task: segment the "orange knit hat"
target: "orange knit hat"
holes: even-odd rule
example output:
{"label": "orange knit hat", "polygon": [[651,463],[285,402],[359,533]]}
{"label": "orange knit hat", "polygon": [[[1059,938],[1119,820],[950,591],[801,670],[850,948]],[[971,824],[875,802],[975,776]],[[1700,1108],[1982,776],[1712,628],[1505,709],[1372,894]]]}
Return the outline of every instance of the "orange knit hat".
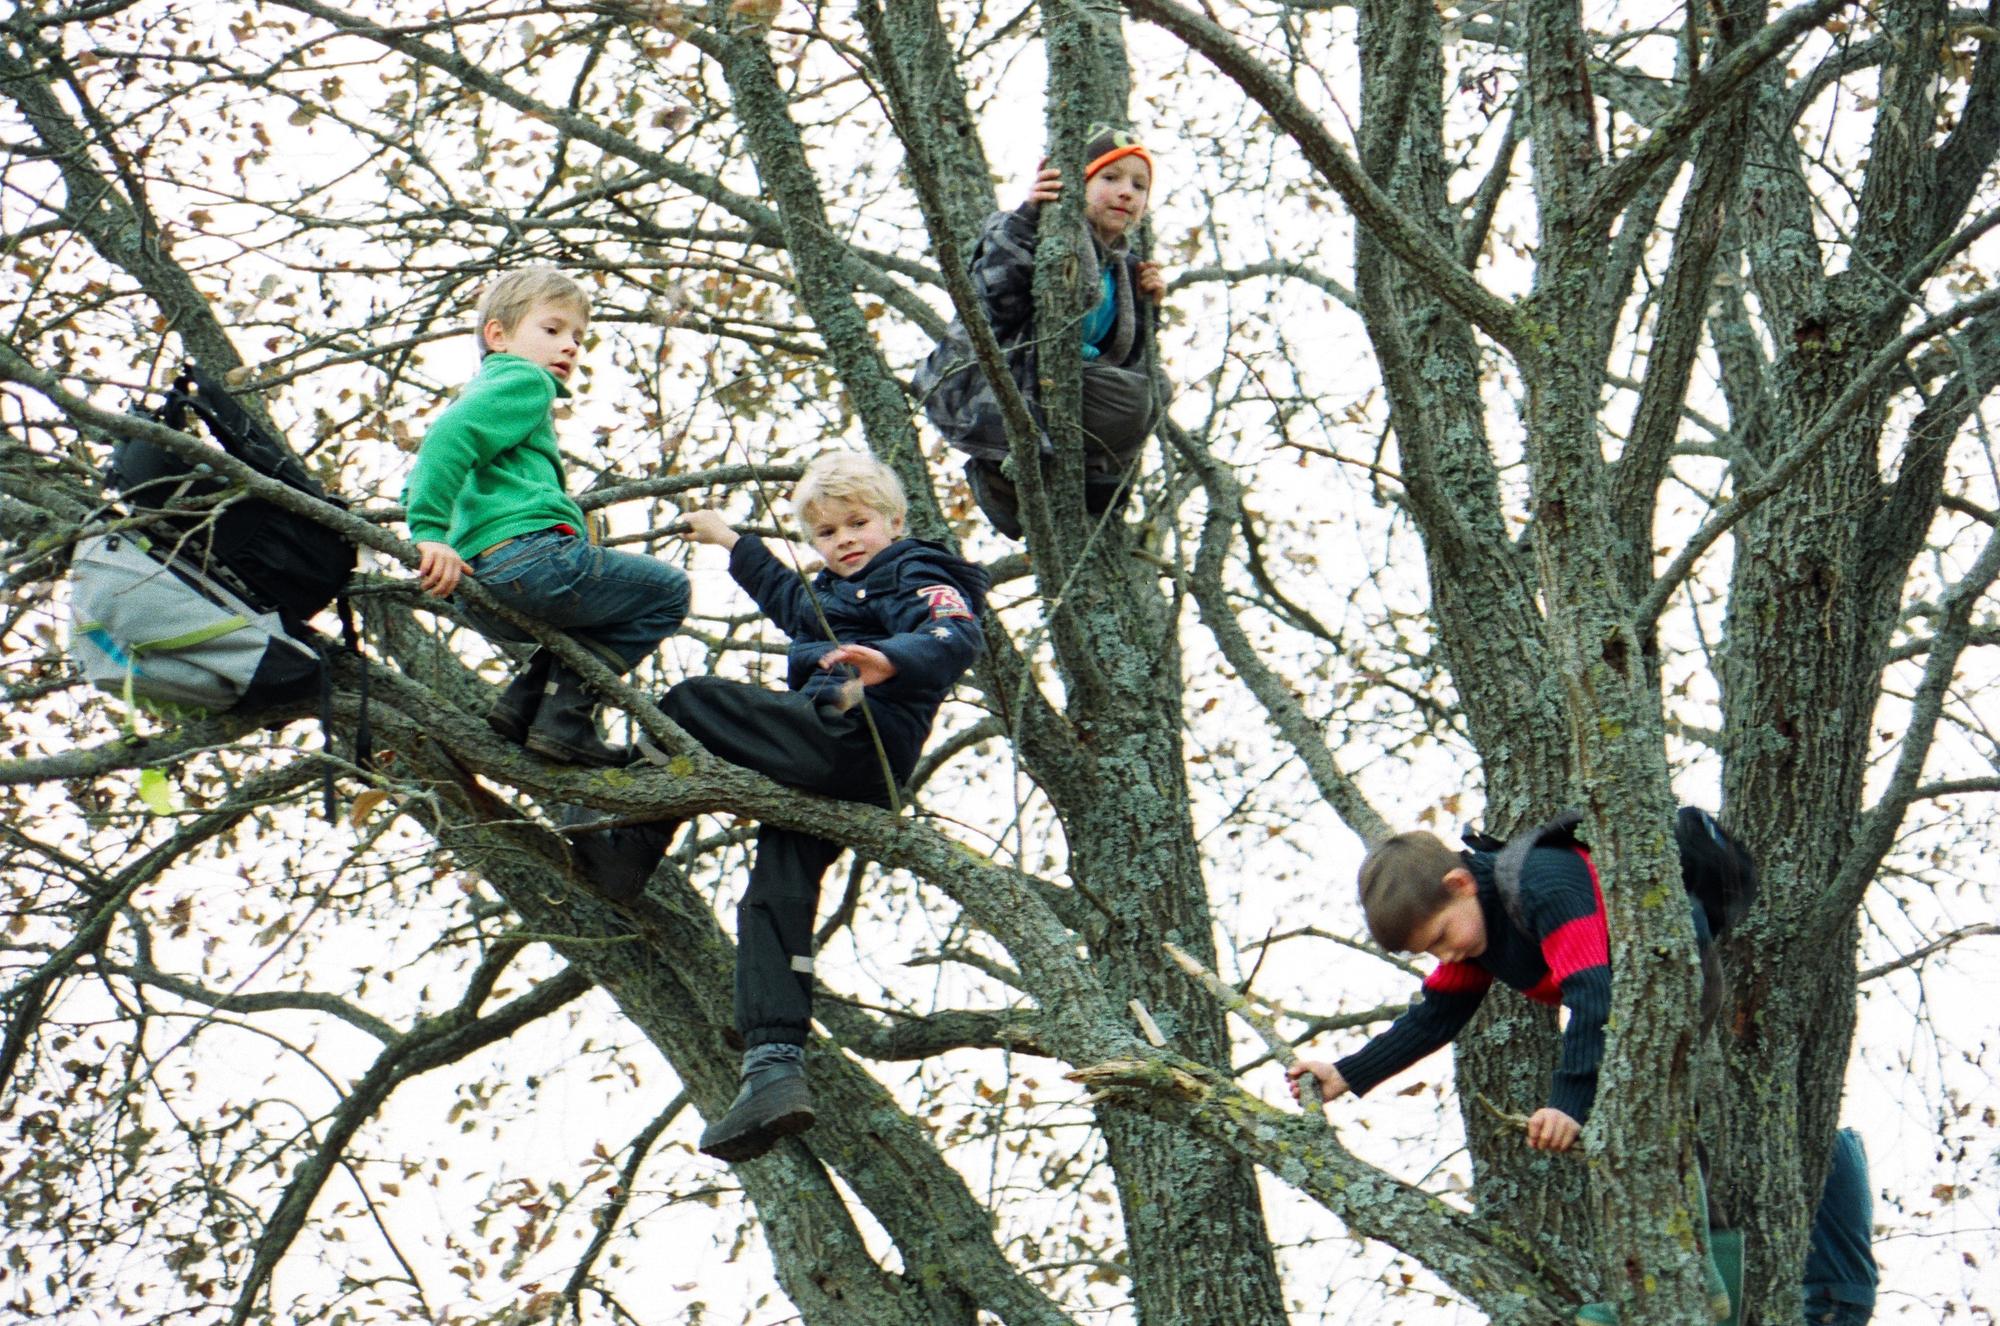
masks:
{"label": "orange knit hat", "polygon": [[1146,162],[1150,176],[1156,174],[1156,167],[1148,150],[1131,132],[1104,125],[1094,125],[1085,149],[1086,165],[1083,176],[1086,181],[1113,162],[1129,156],[1136,156]]}

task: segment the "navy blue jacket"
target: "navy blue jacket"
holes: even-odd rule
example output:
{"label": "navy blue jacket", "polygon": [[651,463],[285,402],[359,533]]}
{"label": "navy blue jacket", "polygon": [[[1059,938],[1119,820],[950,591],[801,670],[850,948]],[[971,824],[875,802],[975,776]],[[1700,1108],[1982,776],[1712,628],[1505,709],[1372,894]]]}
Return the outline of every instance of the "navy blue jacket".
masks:
{"label": "navy blue jacket", "polygon": [[730,573],[774,624],[792,638],[788,651],[788,686],[796,692],[833,696],[851,675],[845,668],[821,669],[820,658],[840,644],[860,644],[879,650],[896,665],[895,677],[867,688],[863,694],[897,781],[906,780],[914,767],[941,704],[984,647],[979,620],[990,581],[986,571],[930,541],[902,538],[878,553],[856,577],[844,578],[824,569],[808,583],[753,536],[743,536],[731,550]]}

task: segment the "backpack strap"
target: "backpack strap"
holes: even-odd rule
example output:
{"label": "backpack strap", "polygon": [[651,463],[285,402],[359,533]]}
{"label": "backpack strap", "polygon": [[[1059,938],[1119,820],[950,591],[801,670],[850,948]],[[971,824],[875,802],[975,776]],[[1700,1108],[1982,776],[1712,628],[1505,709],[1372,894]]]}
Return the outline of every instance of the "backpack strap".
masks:
{"label": "backpack strap", "polygon": [[231,455],[265,474],[301,491],[317,496],[322,495],[321,486],[313,480],[302,461],[286,442],[266,429],[230,394],[224,383],[203,370],[198,363],[188,361],[175,381],[170,407],[178,397],[183,410],[191,410],[202,420],[217,443]]}
{"label": "backpack strap", "polygon": [[164,396],[161,405],[150,413],[156,421],[179,432],[187,432],[187,417],[189,408],[193,403],[194,379],[184,365],[176,375]]}
{"label": "backpack strap", "polygon": [[346,593],[336,596],[336,608],[342,628],[343,648],[360,662],[359,710],[354,740],[355,763],[365,769],[374,769],[374,761],[369,711],[369,672],[359,646],[359,633],[355,624],[351,601]]}
{"label": "backpack strap", "polygon": [[1525,934],[1529,931],[1521,890],[1521,878],[1527,856],[1531,850],[1543,846],[1579,850],[1585,846],[1574,832],[1584,819],[1581,810],[1573,808],[1562,812],[1555,818],[1509,841],[1497,851],[1494,868],[1495,886],[1512,923]]}
{"label": "backpack strap", "polygon": [[[359,638],[349,597],[344,592],[336,597],[335,604],[341,627],[341,649],[360,661],[359,709],[353,739],[353,763],[363,770],[373,770],[374,764],[369,707],[369,678],[365,660],[359,648]],[[322,647],[321,653],[327,664],[321,671],[320,716],[323,735],[323,748],[330,757],[333,751],[332,674],[330,651]],[[329,758],[322,781],[323,812],[329,823],[336,818],[335,777],[332,764]]]}
{"label": "backpack strap", "polygon": [[[1683,806],[1677,814],[1675,829],[1685,891],[1701,905],[1710,934],[1697,936],[1701,973],[1699,1014],[1702,1027],[1711,1026],[1726,995],[1726,979],[1713,941],[1739,919],[1757,893],[1756,867],[1745,849],[1704,809]],[[1525,933],[1528,929],[1521,892],[1521,878],[1528,853],[1536,847],[1564,847],[1582,851],[1586,846],[1575,832],[1583,818],[1581,810],[1572,809],[1505,844],[1468,827],[1464,841],[1475,850],[1495,852],[1495,885],[1510,920]]]}

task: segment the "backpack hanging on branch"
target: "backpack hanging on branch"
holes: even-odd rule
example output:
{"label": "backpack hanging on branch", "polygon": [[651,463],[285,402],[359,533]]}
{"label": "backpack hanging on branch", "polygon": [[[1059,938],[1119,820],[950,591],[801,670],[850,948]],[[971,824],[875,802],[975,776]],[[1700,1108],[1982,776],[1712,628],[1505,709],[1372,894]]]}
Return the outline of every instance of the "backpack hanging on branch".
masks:
{"label": "backpack hanging on branch", "polygon": [[320,690],[326,664],[317,649],[289,635],[278,612],[257,609],[188,560],[134,532],[89,537],[78,544],[71,564],[72,652],[88,681],[132,704],[174,716],[201,717],[246,704],[254,707],[298,699]]}
{"label": "backpack hanging on branch", "polygon": [[[184,717],[291,701],[316,692],[331,749],[330,641],[306,623],[323,608],[337,602],[345,649],[358,655],[358,638],[343,590],[357,563],[357,548],[329,527],[263,500],[236,493],[228,477],[149,442],[126,438],[115,447],[105,483],[136,514],[159,513],[148,523],[156,538],[125,532],[81,541],[72,562],[73,652],[90,681],[133,704]],[[345,509],[347,502],[327,492],[284,441],[261,426],[212,378],[190,363],[178,376],[159,407],[137,413],[178,432],[193,433],[192,419],[220,449],[256,470],[320,501]],[[372,755],[367,709],[367,673],[362,669],[361,712],[352,740],[357,764],[368,768]],[[326,783],[327,814],[332,816],[332,772]]]}
{"label": "backpack hanging on branch", "polygon": [[[280,613],[294,631],[335,599],[356,567],[357,549],[337,532],[313,520],[252,497],[239,497],[225,502],[220,511],[170,515],[164,520],[188,534],[175,552],[181,560],[193,562],[202,573],[236,588],[252,605]],[[254,421],[212,378],[190,363],[175,380],[162,405],[143,414],[178,432],[190,432],[190,417],[200,422],[210,439],[231,456],[305,494],[344,509],[348,503],[326,491],[288,446]],[[136,509],[225,495],[232,484],[224,477],[149,442],[129,438],[116,445],[106,476],[108,487]]]}

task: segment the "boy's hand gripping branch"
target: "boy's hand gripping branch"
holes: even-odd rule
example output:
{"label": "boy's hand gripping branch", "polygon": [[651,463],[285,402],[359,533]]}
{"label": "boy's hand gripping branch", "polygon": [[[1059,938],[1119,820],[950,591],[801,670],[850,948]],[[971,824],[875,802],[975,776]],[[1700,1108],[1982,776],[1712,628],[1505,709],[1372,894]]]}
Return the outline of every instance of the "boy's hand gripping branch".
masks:
{"label": "boy's hand gripping branch", "polygon": [[419,581],[425,592],[436,597],[449,597],[454,593],[461,578],[470,573],[470,566],[448,543],[425,541],[416,544],[420,552]]}

